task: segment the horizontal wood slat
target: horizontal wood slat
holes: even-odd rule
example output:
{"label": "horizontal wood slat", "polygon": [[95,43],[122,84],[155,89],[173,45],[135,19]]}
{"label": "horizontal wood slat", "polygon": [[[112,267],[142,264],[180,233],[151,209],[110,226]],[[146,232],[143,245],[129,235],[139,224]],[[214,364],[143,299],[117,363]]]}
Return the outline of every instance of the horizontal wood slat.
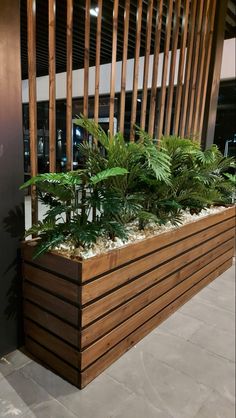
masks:
{"label": "horizontal wood slat", "polygon": [[[164,319],[222,271],[231,264],[234,251],[235,208],[229,208],[217,214],[203,218],[174,230],[112,252],[108,254],[81,261],[73,261],[52,253],[35,260],[31,260],[33,249],[27,242],[23,244],[22,254],[24,261],[23,266],[24,286],[23,290],[24,300],[24,318],[27,348],[69,381],[77,379],[75,384],[82,387],[132,345],[137,342],[139,333],[146,332]],[[101,276],[94,269],[94,259],[97,259],[98,271],[105,255],[105,264],[101,267],[104,271]],[[94,270],[94,275],[88,282],[86,274]],[[73,278],[68,275],[71,270]],[[30,251],[24,248],[30,246]],[[66,368],[64,373],[62,365]],[[58,270],[60,263],[62,268]]]}
{"label": "horizontal wood slat", "polygon": [[26,346],[30,352],[44,363],[54,370],[60,375],[76,386],[80,386],[80,378],[76,369],[70,366],[65,362],[59,358],[53,353],[49,351],[27,336],[26,337]]}
{"label": "horizontal wood slat", "polygon": [[68,300],[74,303],[78,303],[79,299],[80,291],[80,287],[75,284],[46,271],[43,271],[38,268],[24,262],[22,268],[23,274],[25,279],[29,281],[33,284],[37,285],[53,293],[58,296]]}
{"label": "horizontal wood slat", "polygon": [[169,232],[161,234],[160,236],[146,239],[136,244],[128,245],[122,248],[107,253],[103,255],[96,256],[83,262],[82,271],[82,281],[84,282],[118,266],[119,266],[143,255],[156,250],[162,247],[192,235],[197,232],[198,232],[229,218],[235,216],[235,208],[231,207],[220,213],[215,215],[211,215],[191,223]]}
{"label": "horizontal wood slat", "polygon": [[189,290],[185,293],[179,298],[156,315],[127,337],[118,344],[112,349],[99,359],[91,366],[81,373],[81,388],[85,387],[85,386],[103,371],[111,365],[111,364],[143,338],[174,312],[181,306],[208,284],[225,271],[232,266],[232,260],[228,260],[228,261],[211,273],[196,285]]}
{"label": "horizontal wood slat", "polygon": [[34,303],[50,312],[55,314],[59,317],[76,326],[79,326],[79,309],[73,305],[60,299],[57,297],[52,295],[25,281],[24,284],[24,297],[28,300]]}
{"label": "horizontal wood slat", "polygon": [[52,314],[45,311],[43,307],[40,307],[24,299],[24,314],[27,319],[31,319],[38,324],[42,326],[53,333],[57,335],[62,339],[66,340],[68,342],[72,345],[79,347],[79,342],[78,329],[68,324],[61,319],[57,318]]}
{"label": "horizontal wood slat", "polygon": [[153,316],[157,312],[162,309],[203,278],[209,273],[213,271],[233,256],[233,250],[230,250],[195,273],[178,285],[173,288],[162,296],[135,314],[130,318],[83,351],[81,362],[81,368],[82,370],[107,351],[119,342],[134,330]]}
{"label": "horizontal wood slat", "polygon": [[80,355],[78,351],[65,342],[61,340],[47,331],[42,328],[30,320],[25,318],[24,324],[24,328],[25,334],[37,342],[57,355],[62,359],[65,359],[67,363],[70,363],[73,367],[78,368],[79,366]]}
{"label": "horizontal wood slat", "polygon": [[[219,247],[215,248],[204,256],[199,258],[166,278],[167,274],[160,272],[161,268],[156,270],[152,273],[143,276],[141,281],[138,278],[136,286],[133,282],[128,285],[121,288],[120,292],[124,298],[120,302],[122,304],[92,324],[84,328],[81,332],[81,347],[87,346],[110,330],[140,309],[155,299],[157,294],[162,295],[163,293],[179,283],[189,276],[192,272],[202,268],[203,267],[225,252],[233,249],[233,240],[230,240]],[[176,269],[170,267],[168,274]]]}
{"label": "horizontal wood slat", "polygon": [[[216,236],[213,241],[204,243],[200,245],[200,249],[197,247],[193,250],[194,245],[196,246],[201,243],[201,239],[206,240],[206,234],[202,232],[194,236],[192,240],[182,240],[177,243],[159,250],[154,253],[134,262],[124,266],[105,275],[95,281],[89,283],[85,286],[82,287],[82,305],[94,298],[100,296],[106,292],[110,291],[123,284],[140,274],[155,267],[160,264],[169,261],[171,257],[175,257],[185,251],[192,249],[190,253],[186,253],[185,262],[192,258],[190,257],[198,256],[198,251],[204,252],[210,250],[210,246],[217,246],[222,239],[226,240],[231,238],[233,233],[232,229],[234,221],[232,219],[231,228],[227,232],[227,228],[222,230],[226,231],[224,236],[217,236],[217,228],[213,226],[210,229],[209,234],[209,238]],[[223,231],[218,229],[219,234]],[[225,225],[223,225],[224,229]]]}

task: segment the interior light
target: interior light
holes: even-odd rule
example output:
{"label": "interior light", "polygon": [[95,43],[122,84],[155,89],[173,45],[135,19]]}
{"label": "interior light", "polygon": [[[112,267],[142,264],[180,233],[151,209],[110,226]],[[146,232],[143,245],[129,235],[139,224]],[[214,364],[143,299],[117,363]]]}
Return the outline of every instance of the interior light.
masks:
{"label": "interior light", "polygon": [[140,102],[143,100],[140,98],[138,98],[137,101]]}
{"label": "interior light", "polygon": [[99,8],[97,7],[95,8],[91,8],[90,11],[90,15],[91,15],[95,17],[97,17],[99,12]]}

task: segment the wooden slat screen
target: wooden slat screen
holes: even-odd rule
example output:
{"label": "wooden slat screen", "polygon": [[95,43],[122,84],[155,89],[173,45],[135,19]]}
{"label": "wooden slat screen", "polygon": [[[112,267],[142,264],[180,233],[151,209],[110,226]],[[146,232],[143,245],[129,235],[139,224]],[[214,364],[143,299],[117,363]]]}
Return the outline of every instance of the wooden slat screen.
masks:
{"label": "wooden slat screen", "polygon": [[73,22],[73,0],[67,0],[67,52],[66,50],[67,56],[67,90],[66,113],[66,155],[67,161],[66,165],[68,170],[72,169],[73,158],[72,153],[72,117],[72,40],[73,32],[72,34]]}
{"label": "wooden slat screen", "polygon": [[49,11],[49,172],[56,172],[56,96],[55,73],[56,60],[55,51],[55,31],[56,9],[55,11],[56,5],[55,0],[48,0]]}
{"label": "wooden slat screen", "polygon": [[[29,82],[29,121],[30,143],[30,158],[31,176],[35,176],[38,171],[37,144],[37,107],[36,84],[36,0],[27,0],[27,18],[28,40],[28,60]],[[32,219],[32,223],[36,223],[38,219],[38,204],[36,192],[36,187],[32,185],[31,190],[31,199]]]}
{"label": "wooden slat screen", "polygon": [[[118,129],[132,141],[136,140],[134,126],[138,120],[142,129],[147,128],[150,135],[158,139],[164,134],[174,134],[201,138],[208,80],[213,36],[215,27],[217,0],[211,0],[127,0],[123,2],[116,0],[109,2],[96,0],[97,16],[91,18],[91,7],[95,6],[89,0],[81,0],[79,19],[85,18],[85,31],[81,33],[81,42],[84,46],[84,79],[79,81],[83,86],[83,114],[88,117],[93,112],[89,107],[89,67],[93,59],[95,84],[94,93],[94,121],[99,122],[100,96],[104,87],[100,83],[101,66],[104,62],[104,57],[111,66],[110,77],[109,102],[109,130],[112,135],[114,131],[114,117],[118,117]],[[27,0],[28,59],[29,89],[30,171],[32,177],[38,173],[37,148],[36,46],[36,0]],[[48,46],[49,68],[49,171],[56,171],[56,76],[55,72],[56,58],[56,33],[60,28],[61,22],[56,28],[56,5],[59,0],[48,0]],[[73,168],[72,137],[72,78],[73,46],[77,48],[78,40],[73,40],[73,25],[80,23],[73,21],[73,8],[78,7],[78,0],[66,0],[66,48],[65,53],[67,62],[66,83],[66,167],[68,171]],[[37,198],[35,188],[32,187],[32,221],[37,221]],[[112,17],[112,33],[107,30],[108,26],[106,18],[107,9]],[[127,106],[127,85],[131,86],[129,97],[131,108]],[[118,65],[120,72],[120,91],[117,91],[117,83]],[[128,62],[130,58],[134,59],[133,73]],[[96,49],[91,42],[92,36],[96,38]],[[136,53],[130,55],[131,47]],[[137,100],[142,101],[141,105],[137,105]],[[130,31],[135,27],[135,33]],[[140,56],[144,49],[142,60]],[[116,99],[118,106],[114,107]],[[118,57],[121,62],[117,63]]]}

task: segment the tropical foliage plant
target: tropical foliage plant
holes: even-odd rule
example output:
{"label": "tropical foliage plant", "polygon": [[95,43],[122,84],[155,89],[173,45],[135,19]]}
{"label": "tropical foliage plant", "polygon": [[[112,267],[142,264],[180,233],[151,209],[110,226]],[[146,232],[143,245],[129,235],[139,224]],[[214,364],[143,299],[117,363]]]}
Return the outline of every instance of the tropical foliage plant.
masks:
{"label": "tropical foliage plant", "polygon": [[101,127],[94,122],[81,116],[75,121],[95,138],[96,145],[92,145],[86,142],[80,145],[78,151],[84,158],[85,163],[83,169],[64,173],[47,173],[36,176],[27,181],[21,188],[35,185],[40,199],[49,208],[43,220],[34,225],[26,232],[26,236],[33,235],[39,237],[35,257],[62,244],[86,248],[97,241],[98,237],[106,237],[112,239],[118,238],[125,240],[127,236],[127,225],[137,220],[141,230],[150,222],[161,224],[168,222],[175,224],[181,223],[182,214],[183,210],[189,209],[191,213],[199,213],[202,209],[212,205],[224,205],[232,202],[232,196],[235,185],[235,176],[228,173],[228,169],[235,166],[233,159],[223,157],[217,147],[213,146],[204,152],[198,143],[190,140],[177,137],[164,137],[157,143],[145,132],[137,127],[138,140],[134,142],[126,142],[122,134],[118,133],[113,136],[105,133]]}

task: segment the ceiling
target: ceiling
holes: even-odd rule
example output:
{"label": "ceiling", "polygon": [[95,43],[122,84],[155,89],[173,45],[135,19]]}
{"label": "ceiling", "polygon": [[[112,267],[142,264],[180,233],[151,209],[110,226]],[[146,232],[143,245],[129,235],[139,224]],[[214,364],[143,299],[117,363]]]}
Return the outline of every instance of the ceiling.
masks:
{"label": "ceiling", "polygon": [[[48,0],[36,0],[36,47],[37,69],[37,77],[48,74]],[[84,46],[84,35],[85,27],[84,23],[85,9],[85,0],[74,0],[73,27],[73,69],[83,68]],[[66,71],[66,0],[57,0],[56,7],[56,73]],[[112,22],[113,0],[103,0],[102,27],[101,58],[101,64],[111,62],[112,40]],[[28,78],[27,61],[27,0],[21,0],[21,51],[22,79]],[[229,0],[227,12],[225,32],[225,38],[231,38],[236,36],[236,21],[235,16],[236,4],[236,0]],[[129,37],[128,54],[128,58],[134,57],[135,45],[136,11],[137,0],[131,0]],[[119,7],[118,35],[117,52],[117,60],[122,60],[123,40],[123,21],[125,0],[119,0]],[[91,16],[90,51],[90,66],[95,65],[96,35],[96,17]],[[148,0],[143,1],[142,28],[140,57],[145,54],[145,38],[147,10],[147,6]],[[164,46],[165,23],[167,11],[167,0],[164,0],[163,27],[163,33],[161,41],[161,51]],[[153,15],[153,26],[151,46],[151,53],[153,53],[154,45],[156,11]],[[96,7],[97,2],[92,0],[91,7]]]}

